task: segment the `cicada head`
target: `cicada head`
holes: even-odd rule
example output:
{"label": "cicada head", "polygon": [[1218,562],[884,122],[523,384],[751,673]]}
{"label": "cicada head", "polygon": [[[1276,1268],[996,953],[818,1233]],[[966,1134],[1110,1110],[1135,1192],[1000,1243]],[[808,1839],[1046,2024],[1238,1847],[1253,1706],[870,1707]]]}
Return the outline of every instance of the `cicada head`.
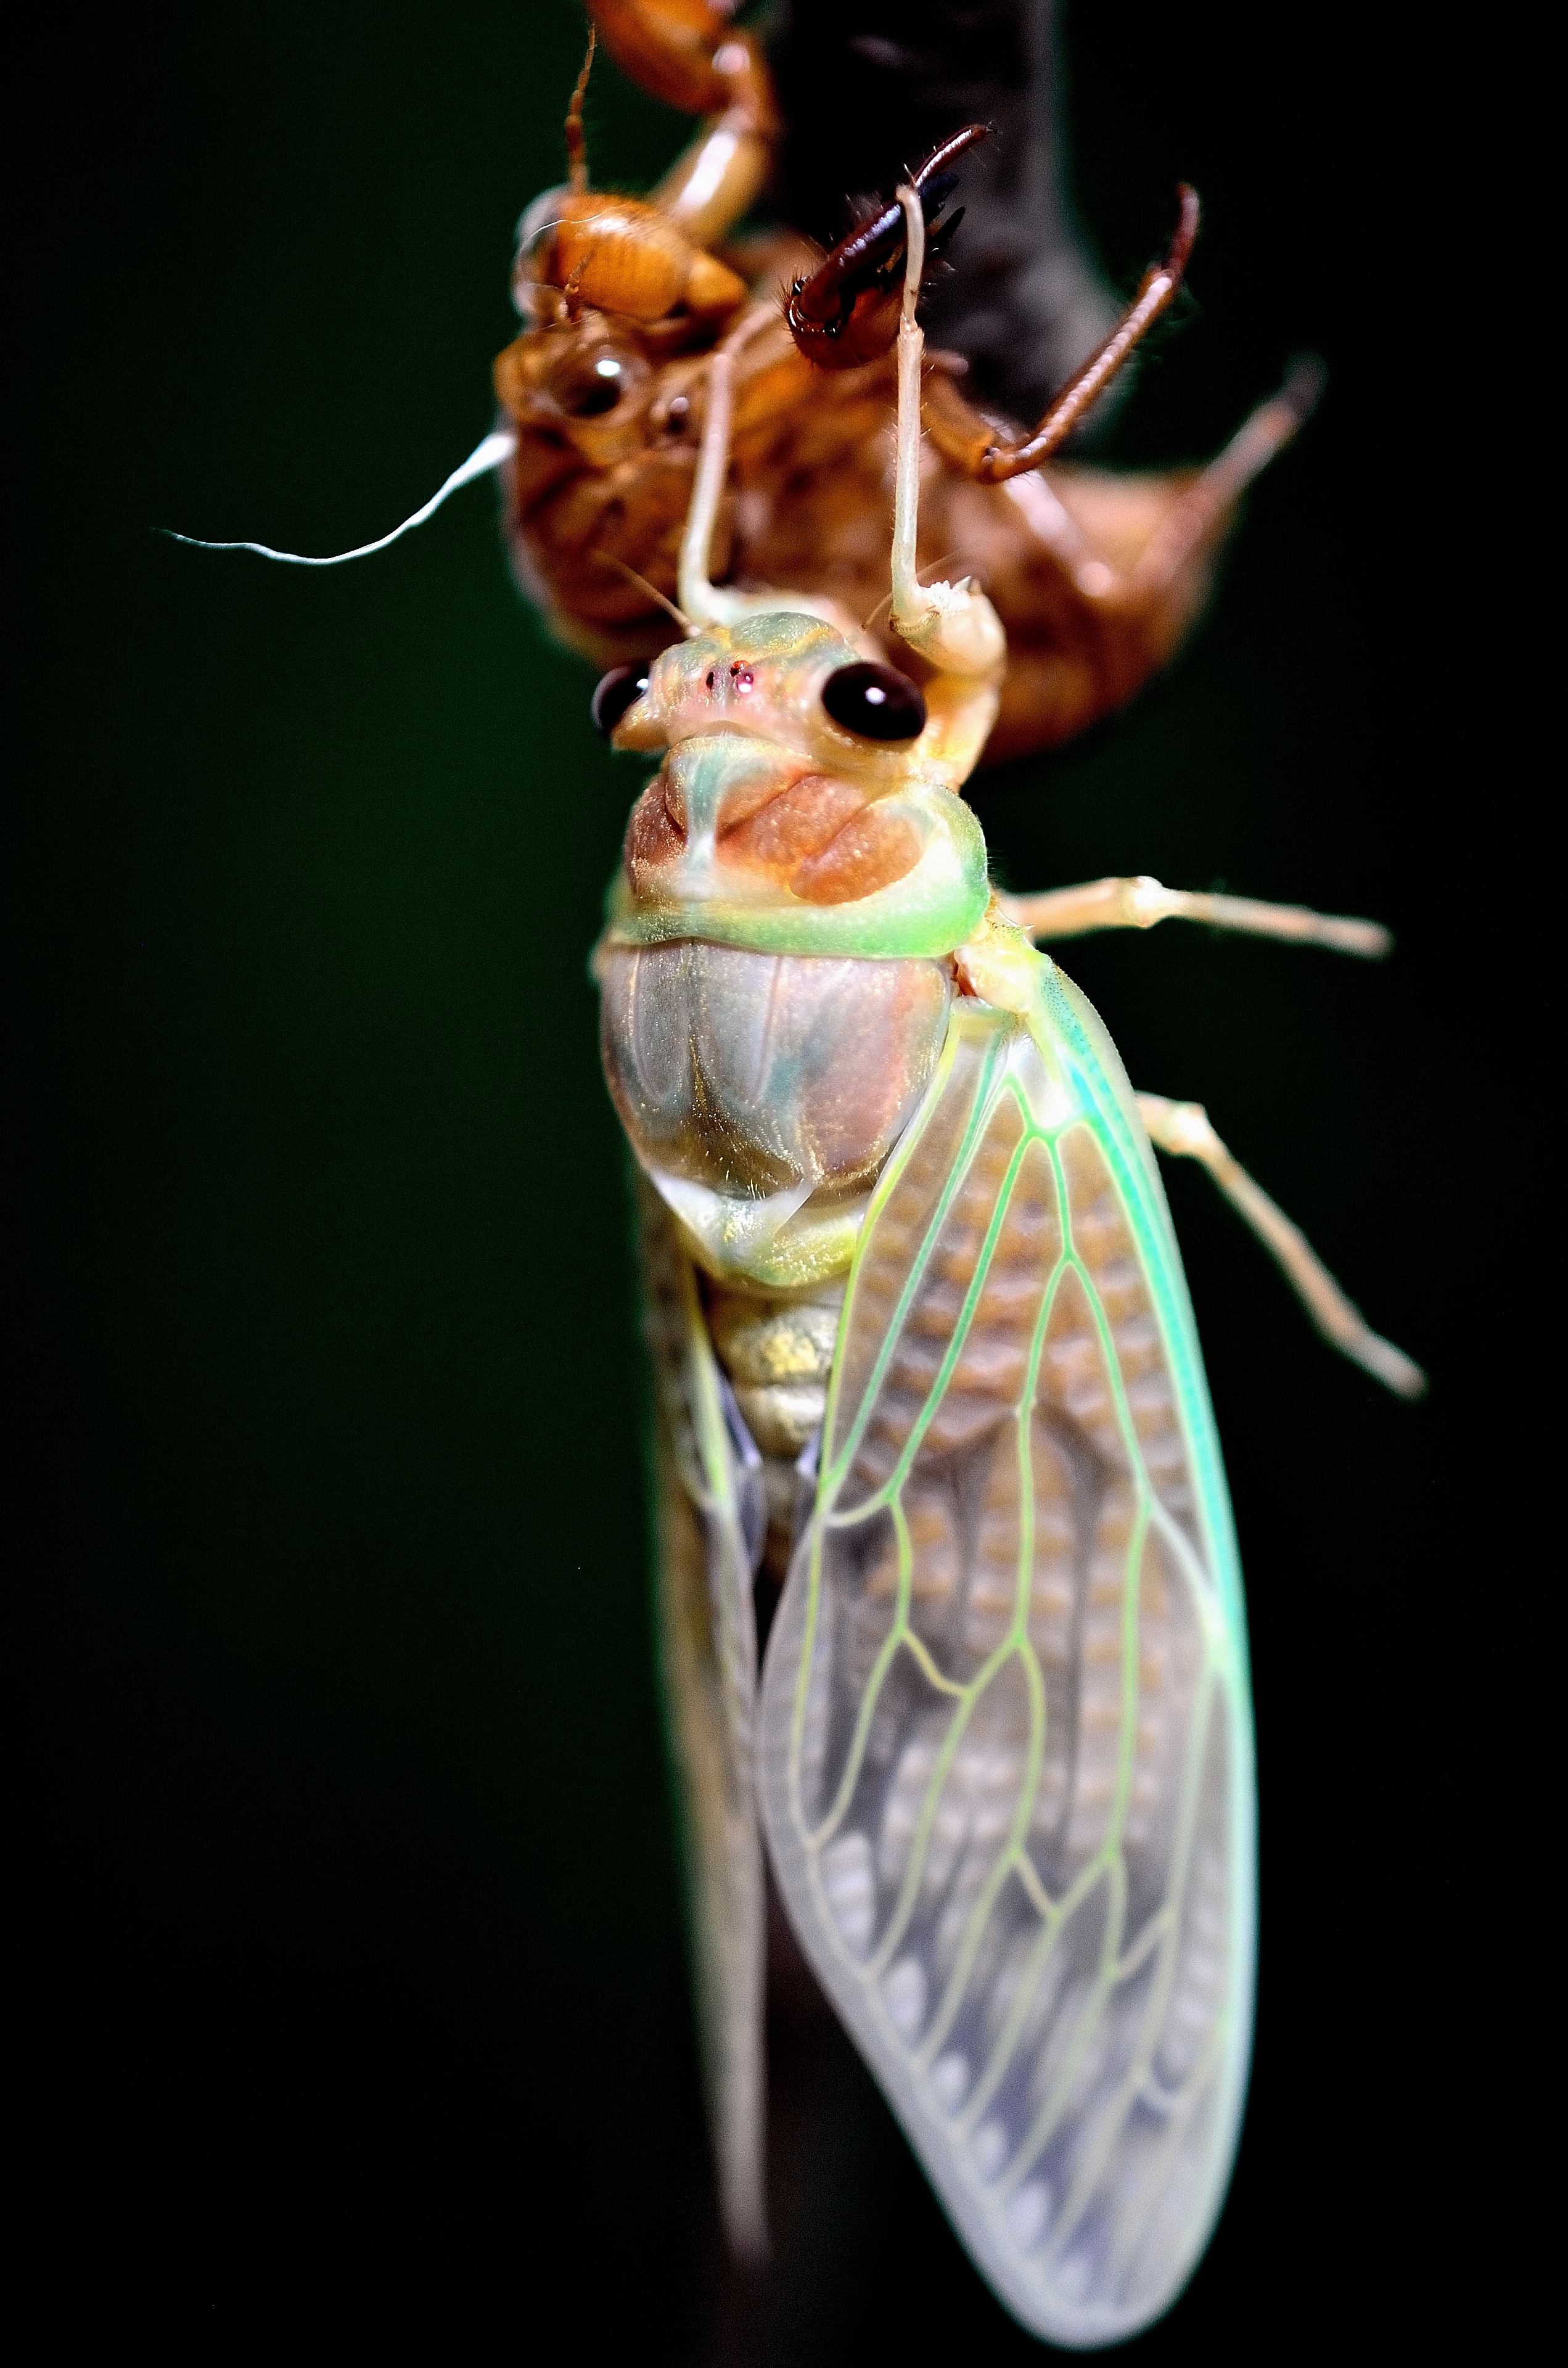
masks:
{"label": "cicada head", "polygon": [[618,669],[596,693],[596,721],[619,749],[668,748],[722,731],[775,743],[812,762],[830,763],[855,771],[869,767],[871,777],[885,784],[909,774],[927,723],[926,700],[915,681],[885,664],[867,658],[860,644],[822,619],[789,609],[785,595],[779,608],[701,632],[667,650],[642,670]]}
{"label": "cicada head", "polygon": [[[930,689],[871,655],[836,605],[823,597],[756,592],[712,584],[710,554],[728,454],[733,355],[745,331],[712,356],[701,450],[677,577],[687,637],[640,672],[621,667],[599,685],[594,718],[620,748],[667,752],[631,816],[609,940],[630,946],[693,937],[771,952],[881,959],[948,956],[983,915],[988,892],[983,842],[971,813],[956,794],[995,710],[993,692],[983,687],[983,715],[955,737],[953,724],[973,696],[926,659]],[[950,604],[968,598],[942,586]]]}
{"label": "cicada head", "polygon": [[714,628],[666,651],[644,669],[619,668],[599,686],[596,718],[620,749],[666,750],[664,763],[633,810],[625,847],[627,882],[633,901],[663,909],[720,904],[792,910],[855,905],[913,875],[950,821],[941,786],[921,751],[930,725],[924,694],[911,678],[862,655],[857,644],[824,621],[782,609]]}

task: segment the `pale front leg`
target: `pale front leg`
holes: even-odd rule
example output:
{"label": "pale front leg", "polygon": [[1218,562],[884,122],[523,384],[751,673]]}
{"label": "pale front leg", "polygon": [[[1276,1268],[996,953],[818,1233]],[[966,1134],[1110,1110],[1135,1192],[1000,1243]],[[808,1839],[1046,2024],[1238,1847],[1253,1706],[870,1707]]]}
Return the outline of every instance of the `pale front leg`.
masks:
{"label": "pale front leg", "polygon": [[1140,1092],[1135,1099],[1153,1143],[1166,1154],[1195,1158],[1208,1169],[1223,1193],[1271,1252],[1305,1304],[1316,1326],[1330,1342],[1395,1393],[1411,1399],[1423,1395],[1428,1384],[1424,1372],[1405,1353],[1370,1329],[1298,1228],[1240,1165],[1213,1130],[1203,1106]]}
{"label": "pale front leg", "polygon": [[1040,943],[1104,929],[1131,928],[1145,929],[1166,918],[1176,917],[1246,934],[1323,947],[1371,959],[1384,957],[1393,946],[1392,933],[1381,924],[1358,917],[1323,915],[1307,908],[1228,895],[1170,890],[1149,875],[1108,879],[1053,891],[1017,896],[998,892],[997,902],[1005,916]]}
{"label": "pale front leg", "polygon": [[898,341],[899,399],[891,620],[893,628],[937,673],[925,687],[930,722],[919,746],[920,758],[941,772],[949,787],[958,789],[972,771],[994,723],[1006,660],[1006,633],[991,602],[971,579],[922,586],[916,565],[921,435],[921,382],[924,338],[914,313],[924,261],[925,227],[920,199],[910,188],[897,192],[904,211],[907,241],[903,313]]}
{"label": "pale front leg", "polygon": [[782,607],[793,613],[817,616],[854,640],[856,620],[828,596],[767,591],[751,593],[711,584],[710,574],[712,537],[729,463],[733,403],[733,368],[735,356],[758,334],[778,323],[778,306],[770,302],[753,304],[710,358],[707,385],[707,411],[691,500],[683,534],[677,570],[678,608],[672,612],[689,630],[732,626],[749,617],[778,614]]}

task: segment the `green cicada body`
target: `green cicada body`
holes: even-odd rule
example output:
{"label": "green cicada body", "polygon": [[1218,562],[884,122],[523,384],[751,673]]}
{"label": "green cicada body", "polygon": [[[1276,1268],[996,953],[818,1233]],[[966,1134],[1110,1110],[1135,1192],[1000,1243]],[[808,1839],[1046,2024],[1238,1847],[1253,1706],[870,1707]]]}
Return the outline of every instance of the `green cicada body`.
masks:
{"label": "green cicada body", "polygon": [[[707,580],[705,506],[722,480],[722,354],[682,573],[688,640],[601,691],[600,716],[619,746],[665,752],[633,814],[597,960],[607,1077],[640,1166],[649,1340],[660,1385],[658,1545],[664,1671],[690,1870],[699,1993],[726,2226],[742,2252],[763,2243],[765,1846],[797,1939],[914,2144],[974,2260],[1024,2325],[1050,2340],[1087,2347],[1131,2334],[1168,2306],[1208,2242],[1233,2164],[1249,2062],[1256,1935],[1254,1768],[1244,1605],[1224,1476],[1179,1256],[1139,1104],[1093,1009],[990,896],[977,824],[957,793],[989,729],[1003,655],[994,613],[974,586],[919,587],[907,565],[917,482],[919,332],[904,328],[892,622],[928,668],[922,687],[869,662],[827,604],[717,592]],[[758,1679],[758,1607],[773,1615]]]}

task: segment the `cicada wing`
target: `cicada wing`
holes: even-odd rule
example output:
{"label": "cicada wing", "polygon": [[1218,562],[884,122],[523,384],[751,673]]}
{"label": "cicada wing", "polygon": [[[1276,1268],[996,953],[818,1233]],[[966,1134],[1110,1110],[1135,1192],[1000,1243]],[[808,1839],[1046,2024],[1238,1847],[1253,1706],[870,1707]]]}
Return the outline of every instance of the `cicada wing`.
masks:
{"label": "cicada wing", "polygon": [[1222,1474],[1170,1220],[1119,1064],[1090,1010],[1045,962],[1039,1024],[960,1002],[932,1089],[879,1185],[851,1271],[828,1403],[814,1511],[798,1547],[770,1640],[761,1697],[758,1759],[765,1827],[784,1900],[811,1962],[878,2077],[974,2258],[1017,2316],[1040,2336],[1085,2347],[1133,2333],[1173,2300],[1208,2241],[1233,2158],[1250,2046],[1255,1919],[1253,1769],[1244,1630]]}
{"label": "cicada wing", "polygon": [[654,1463],[658,1632],[667,1729],[679,1800],[702,2061],[725,2232],[737,2253],[753,2257],[767,2248],[764,2169],[766,2071],[764,2039],[766,1897],[755,1788],[754,1745],[756,1658],[753,1578],[765,1519],[758,1458],[734,1412],[709,1339],[693,1273],[662,1201],[641,1176],[638,1180],[646,1331],[656,1383]]}

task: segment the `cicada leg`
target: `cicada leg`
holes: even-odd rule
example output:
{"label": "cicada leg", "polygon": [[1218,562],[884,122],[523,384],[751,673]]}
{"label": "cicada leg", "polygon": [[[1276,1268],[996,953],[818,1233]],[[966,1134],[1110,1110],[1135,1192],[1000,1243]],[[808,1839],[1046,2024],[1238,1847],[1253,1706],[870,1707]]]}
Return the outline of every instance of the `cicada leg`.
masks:
{"label": "cicada leg", "polygon": [[[1104,632],[1135,636],[1143,657],[1120,689],[1123,698],[1174,649],[1207,591],[1210,561],[1247,486],[1290,444],[1315,407],[1325,379],[1321,363],[1306,357],[1294,363],[1278,393],[1256,407],[1218,455],[1201,470],[1129,477],[1075,464],[1059,466],[1051,475],[1021,473],[1008,477],[1008,490],[1039,537],[1069,575],[1074,593]],[[926,424],[937,423],[934,439],[951,461],[952,422],[963,400],[946,375],[926,382]],[[980,449],[979,428],[968,432],[964,450],[971,457]],[[1142,546],[1130,563],[1124,553],[1141,539]]]}
{"label": "cicada leg", "polygon": [[[1174,655],[1208,596],[1213,558],[1247,485],[1293,438],[1317,401],[1324,375],[1316,362],[1298,362],[1280,392],[1256,409],[1215,459],[1201,471],[1131,476],[1072,462],[1042,467],[1080,425],[1179,288],[1197,228],[1199,201],[1184,188],[1180,226],[1165,262],[1152,267],[1121,322],[1056,397],[1033,432],[1009,440],[960,393],[949,356],[926,374],[923,389],[924,426],[949,471],[942,528],[947,538],[983,555],[992,593],[1007,625],[1011,662],[998,721],[987,755],[991,761],[1060,743],[1127,700]],[[1015,520],[1013,536],[996,533],[995,516],[983,506],[999,493]],[[1022,521],[1030,570],[1016,575],[1017,522]]]}
{"label": "cicada leg", "polygon": [[[1177,290],[1197,224],[1197,199],[1184,189],[1181,226],[1164,264],[1152,268],[1120,324],[1052,403],[1034,432],[1010,442],[998,438],[995,424],[970,407],[948,366],[930,370],[923,390],[924,424],[953,475],[1005,491],[1026,523],[1036,566],[1058,575],[1066,609],[1041,636],[1038,590],[1010,596],[993,560],[993,590],[1008,625],[1012,663],[999,725],[988,755],[993,761],[1065,739],[1127,699],[1173,655],[1208,595],[1213,556],[1248,485],[1293,438],[1319,399],[1324,373],[1315,360],[1298,361],[1279,392],[1256,408],[1214,460],[1199,472],[1130,476],[1074,463],[1041,468],[1074,431]],[[972,534],[984,531],[979,513],[960,511]]]}
{"label": "cicada leg", "polygon": [[1320,914],[1308,908],[1221,894],[1172,890],[1147,874],[1135,877],[1111,877],[1058,890],[1018,895],[998,893],[997,902],[1003,916],[1040,944],[1112,928],[1149,928],[1167,918],[1182,918],[1226,930],[1301,944],[1311,944],[1369,959],[1386,957],[1392,948],[1392,934],[1380,923],[1358,917]]}
{"label": "cicada leg", "polygon": [[1038,467],[1071,436],[1177,293],[1198,232],[1200,208],[1196,192],[1185,184],[1178,188],[1179,223],[1165,259],[1148,268],[1132,301],[1113,330],[1055,396],[1035,429],[1013,441],[998,438],[994,427],[971,409],[947,376],[934,372],[925,390],[926,426],[935,446],[950,464],[976,481],[994,485]]}
{"label": "cicada leg", "polygon": [[926,228],[922,195],[906,184],[897,191],[905,222],[906,250],[903,313],[898,335],[898,412],[891,617],[892,628],[937,671],[926,692],[928,711],[942,721],[941,741],[923,743],[957,785],[969,778],[995,719],[1006,655],[1006,632],[989,599],[971,579],[922,585],[917,556],[922,422],[920,395],[925,341],[915,313],[924,269]]}
{"label": "cicada leg", "polygon": [[1256,408],[1220,453],[1173,504],[1129,575],[1130,589],[1151,600],[1167,588],[1197,551],[1213,537],[1244,490],[1294,438],[1316,406],[1326,377],[1321,364],[1310,357],[1295,362],[1278,393]]}
{"label": "cicada leg", "polygon": [[706,118],[697,139],[652,193],[652,203],[695,245],[708,247],[746,211],[767,178],[780,121],[770,73],[756,36],[730,26],[728,12],[703,0],[589,0],[589,11],[608,50],[623,71],[653,96],[683,111]]}
{"label": "cicada leg", "polygon": [[1215,1132],[1202,1105],[1140,1092],[1136,1101],[1153,1144],[1169,1156],[1195,1158],[1212,1176],[1218,1187],[1276,1259],[1325,1339],[1393,1392],[1407,1398],[1420,1397],[1428,1387],[1426,1373],[1403,1351],[1370,1327],[1294,1223],[1244,1169]]}
{"label": "cicada leg", "polygon": [[[905,228],[903,204],[897,198],[852,227],[807,278],[795,279],[786,303],[786,318],[801,353],[818,367],[834,371],[858,368],[885,353],[896,338],[903,311],[900,288],[905,258]],[[911,176],[909,186],[920,199],[925,235],[922,279],[960,225],[964,211],[961,207],[944,223],[939,215],[959,177],[951,168],[957,158],[989,136],[991,126],[973,122],[937,145]]]}

